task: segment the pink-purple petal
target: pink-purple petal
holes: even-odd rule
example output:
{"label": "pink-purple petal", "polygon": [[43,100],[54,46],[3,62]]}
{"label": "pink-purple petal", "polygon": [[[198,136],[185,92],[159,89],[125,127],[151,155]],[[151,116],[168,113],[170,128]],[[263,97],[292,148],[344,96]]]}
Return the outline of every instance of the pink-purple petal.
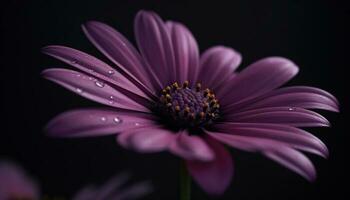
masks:
{"label": "pink-purple petal", "polygon": [[301,108],[289,107],[266,107],[268,108],[263,108],[245,111],[240,112],[236,113],[228,114],[225,116],[225,120],[231,122],[259,123],[266,123],[281,124],[293,126],[298,127],[315,127],[319,126],[323,127],[326,126],[330,126],[330,122],[325,118],[321,115],[315,112]]}
{"label": "pink-purple petal", "polygon": [[117,142],[123,147],[128,149],[132,149],[141,153],[150,153],[162,151],[166,150],[172,141],[174,137],[173,133],[170,131],[165,129],[158,125],[154,124],[154,125],[141,126],[137,126],[132,129],[126,130],[122,133],[117,136]]}
{"label": "pink-purple petal", "polygon": [[45,129],[50,136],[57,137],[78,137],[99,136],[115,134],[134,128],[136,125],[140,127],[148,125],[151,125],[155,123],[152,116],[149,114],[136,113],[136,112],[119,111],[110,109],[82,109],[78,110],[74,110],[65,112],[59,115],[50,121],[47,125]]}
{"label": "pink-purple petal", "polygon": [[172,44],[169,33],[164,23],[159,16],[152,12],[144,11],[140,11],[135,18],[135,35],[138,46],[142,56],[148,65],[150,70],[159,78],[161,85],[161,89],[167,85],[176,81],[176,72],[174,58],[174,54]]}
{"label": "pink-purple petal", "polygon": [[199,67],[199,51],[197,43],[191,32],[187,28],[187,27],[180,23],[171,21],[167,21],[166,26],[169,32],[172,41],[175,60],[176,74],[177,82],[182,83],[187,80],[191,81],[192,86],[194,85],[197,78],[198,71]]}
{"label": "pink-purple petal", "polygon": [[71,70],[56,68],[51,68],[53,69],[48,69],[42,72],[43,77],[56,83],[76,93],[77,94],[94,101],[113,107],[120,108],[137,111],[146,112],[150,111],[144,106],[136,102],[117,90],[101,80],[97,78],[91,77],[86,74],[78,72]]}
{"label": "pink-purple petal", "polygon": [[198,185],[205,191],[210,194],[215,195],[219,195],[223,193],[227,189],[230,184],[233,174],[233,162],[230,153],[225,149],[223,145],[208,137],[205,140],[213,151],[215,155],[215,159],[209,162],[191,161],[187,161],[187,167],[191,175]]}
{"label": "pink-purple petal", "polygon": [[245,136],[232,135],[224,134],[216,132],[212,132],[206,131],[209,135],[219,141],[238,149],[251,152],[259,152],[271,159],[277,162],[287,168],[297,173],[306,179],[310,181],[315,180],[316,176],[316,172],[314,167],[310,160],[304,155],[298,151],[282,143],[273,140],[257,138],[253,139],[249,137]]}
{"label": "pink-purple petal", "polygon": [[228,80],[232,75],[233,77],[234,72],[242,61],[241,55],[233,49],[228,47],[222,46],[214,46],[205,51],[202,55],[200,59],[200,70],[199,74],[200,80],[204,86],[214,90],[215,91],[221,83]]}
{"label": "pink-purple petal", "polygon": [[131,43],[121,34],[117,31],[111,27],[103,23],[94,21],[86,22],[82,27],[84,32],[90,41],[108,58],[114,63],[120,72],[136,85],[143,89],[152,95],[151,89],[156,89],[151,84],[154,77],[149,77],[147,70],[144,66],[143,60],[140,55]]}
{"label": "pink-purple petal", "polygon": [[126,90],[134,94],[135,99],[142,103],[143,102],[147,103],[147,100],[152,101],[148,95],[147,95],[140,89],[136,86],[122,74],[118,71],[102,61],[90,55],[75,49],[63,46],[47,46],[42,49],[43,53],[47,54],[81,70],[86,73],[98,78],[109,83],[113,86],[117,87],[121,91]]}
{"label": "pink-purple petal", "polygon": [[134,131],[138,133],[132,135],[130,139],[130,144],[133,149],[141,153],[148,153],[159,152],[167,149],[170,144],[174,139],[175,137],[174,133],[166,129],[162,128],[154,129],[145,128],[143,129],[138,129]]}
{"label": "pink-purple petal", "polygon": [[188,131],[183,131],[179,133],[178,133],[176,137],[169,147],[169,151],[176,155],[177,155],[187,160],[212,161],[215,157],[214,153],[212,150],[208,145],[201,137],[194,135],[190,135],[186,132]]}
{"label": "pink-purple petal", "polygon": [[252,64],[246,68],[236,76],[232,79],[231,83],[226,85],[224,90],[217,94],[220,98],[221,105],[225,107],[227,106],[231,106],[240,102],[241,101],[245,101],[264,94],[268,92],[281,86],[292,78],[296,75],[298,71],[298,67],[291,61],[285,58],[279,57],[269,57],[260,60]]}
{"label": "pink-purple petal", "polygon": [[227,122],[225,123],[221,123],[214,125],[214,129],[219,132],[235,135],[251,137],[252,139],[257,138],[262,138],[274,140],[284,143],[289,146],[298,149],[319,155],[325,158],[327,158],[329,154],[328,150],[325,144],[319,139],[313,135],[301,129],[289,126],[277,124],[271,124],[249,123],[231,123]]}
{"label": "pink-purple petal", "polygon": [[310,109],[320,109],[332,111],[337,112],[339,111],[339,103],[335,97],[329,93],[325,91],[318,88],[303,86],[291,86],[274,90],[258,98],[253,99],[225,108],[225,110],[230,111],[236,111],[247,110],[265,107],[273,107],[281,106],[296,107],[300,107]]}

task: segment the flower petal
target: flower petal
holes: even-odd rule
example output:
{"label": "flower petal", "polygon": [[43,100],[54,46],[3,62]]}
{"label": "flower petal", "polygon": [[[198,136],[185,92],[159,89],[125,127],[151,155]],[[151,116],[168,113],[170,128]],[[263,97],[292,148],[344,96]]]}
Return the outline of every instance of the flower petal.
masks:
{"label": "flower petal", "polygon": [[109,109],[94,109],[84,109],[68,111],[61,114],[56,117],[49,122],[45,128],[50,136],[59,137],[77,137],[100,136],[105,135],[116,134],[123,131],[131,129],[135,127],[140,127],[154,124],[153,120],[151,115],[134,112],[120,111]]}
{"label": "flower petal", "polygon": [[230,85],[227,85],[225,90],[224,90],[216,95],[221,97],[220,99],[221,103],[224,107],[230,105],[239,103],[240,101],[244,101],[251,98],[259,96],[274,89],[279,87],[288,81],[297,74],[298,68],[293,62],[285,58],[279,57],[267,57],[269,58],[262,59],[256,62],[249,66],[241,72],[231,81]]}
{"label": "flower petal", "polygon": [[191,161],[187,161],[187,165],[189,172],[199,186],[208,193],[214,195],[220,195],[226,190],[230,183],[233,175],[233,162],[230,153],[225,149],[223,145],[210,138],[206,138],[206,141],[210,147],[214,152],[215,156],[214,160],[209,162]]}
{"label": "flower petal", "polygon": [[125,95],[110,86],[99,79],[91,77],[83,73],[80,73],[72,70],[62,69],[48,69],[42,72],[43,77],[56,83],[84,97],[89,99],[109,106],[131,110],[145,112],[150,112],[147,108],[137,103]]}
{"label": "flower petal", "polygon": [[282,143],[270,140],[257,138],[252,139],[251,137],[232,135],[224,134],[216,132],[212,132],[206,131],[210,136],[226,144],[231,146],[245,151],[256,152],[261,152],[262,154],[275,161],[287,168],[297,173],[306,179],[310,181],[315,180],[316,176],[316,172],[314,167],[310,160],[304,155],[298,151]]}
{"label": "flower petal", "polygon": [[151,126],[143,127],[127,130],[120,134],[117,138],[118,143],[125,148],[132,149],[137,151],[141,153],[151,153],[166,150],[174,138],[174,134],[170,131],[163,128],[158,125],[153,125]]}
{"label": "flower petal", "polygon": [[236,135],[251,137],[252,139],[257,138],[262,138],[274,140],[284,143],[294,148],[298,149],[319,155],[326,158],[329,154],[328,150],[325,144],[319,139],[310,133],[303,130],[297,128],[284,125],[274,124],[247,123],[229,123],[224,123],[215,124],[213,128],[219,132]]}
{"label": "flower petal", "polygon": [[111,84],[111,86],[115,86],[121,91],[126,90],[134,94],[135,98],[133,98],[141,103],[147,101],[145,100],[151,101],[151,99],[141,90],[136,86],[122,74],[118,71],[113,68],[102,61],[98,59],[83,52],[68,47],[60,46],[48,46],[42,49],[43,53],[47,54],[64,62],[73,66],[86,73],[96,77]]}
{"label": "flower petal", "polygon": [[237,104],[229,108],[225,108],[225,110],[230,111],[235,110],[237,111],[254,109],[266,107],[279,107],[283,106],[292,107],[300,107],[310,109],[320,109],[332,111],[339,112],[339,103],[335,97],[329,93],[323,90],[316,88],[304,86],[292,86],[278,89],[270,92],[260,97],[255,99],[249,100],[240,104]]}
{"label": "flower petal", "polygon": [[228,115],[226,115],[225,120],[232,122],[259,123],[271,123],[288,125],[298,127],[308,127],[327,126],[331,126],[328,120],[318,113],[301,108],[281,107],[267,107],[269,108],[264,108],[246,111],[235,113]]}
{"label": "flower petal", "polygon": [[176,155],[177,155],[187,160],[192,160],[209,161],[213,160],[215,156],[212,150],[204,140],[199,137],[194,135],[190,135],[185,131],[178,133],[176,138],[175,139],[171,144],[169,147],[169,150]]}
{"label": "flower petal", "polygon": [[94,21],[86,22],[82,27],[84,32],[90,41],[108,58],[114,63],[120,72],[136,85],[152,94],[152,91],[148,89],[156,89],[150,84],[153,79],[149,78],[147,70],[144,66],[142,59],[140,55],[131,43],[121,34],[117,31],[111,27],[103,23]]}
{"label": "flower petal", "polygon": [[143,56],[144,60],[148,63],[150,68],[156,76],[160,79],[161,87],[163,87],[176,81],[176,73],[174,59],[174,54],[170,37],[164,23],[159,16],[152,12],[140,11],[135,18],[135,34],[137,43],[142,56]]}
{"label": "flower petal", "polygon": [[176,77],[180,84],[187,80],[192,81],[189,83],[193,86],[197,77],[199,66],[199,51],[197,43],[191,32],[181,23],[171,21],[167,21],[166,24],[168,30],[172,41],[175,60]]}
{"label": "flower petal", "polygon": [[202,55],[200,59],[200,69],[199,76],[201,81],[204,86],[214,90],[215,91],[218,86],[225,81],[231,76],[232,76],[234,72],[237,68],[241,62],[242,58],[240,54],[231,48],[226,47],[222,46],[215,46],[205,51]]}

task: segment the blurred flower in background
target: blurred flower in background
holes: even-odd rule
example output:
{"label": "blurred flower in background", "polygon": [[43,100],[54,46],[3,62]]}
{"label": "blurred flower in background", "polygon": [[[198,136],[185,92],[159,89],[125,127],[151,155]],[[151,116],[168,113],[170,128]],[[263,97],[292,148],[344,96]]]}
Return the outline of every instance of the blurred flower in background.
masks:
{"label": "blurred flower in background", "polygon": [[73,200],[132,200],[141,198],[152,192],[153,188],[149,182],[143,182],[135,183],[132,185],[124,185],[129,179],[129,175],[125,173],[123,174],[119,174],[115,176],[105,183],[100,186],[89,185],[80,190],[73,198]]}
{"label": "blurred flower in background", "polygon": [[40,191],[38,186],[36,182],[29,176],[26,173],[22,168],[15,164],[11,162],[7,161],[0,161],[0,200],[38,200],[40,196]]}
{"label": "blurred flower in background", "polygon": [[[62,200],[67,199],[62,197],[52,197],[49,195],[44,195],[40,192],[38,184],[30,177],[26,174],[24,170],[14,163],[6,161],[0,161],[0,200],[38,200],[42,198],[44,200]],[[152,192],[153,189],[151,183],[147,182],[139,182],[132,185],[125,185],[129,179],[129,176],[126,172],[115,176],[105,183],[99,186],[93,185],[87,186],[77,192],[73,198],[73,200],[136,200]]]}

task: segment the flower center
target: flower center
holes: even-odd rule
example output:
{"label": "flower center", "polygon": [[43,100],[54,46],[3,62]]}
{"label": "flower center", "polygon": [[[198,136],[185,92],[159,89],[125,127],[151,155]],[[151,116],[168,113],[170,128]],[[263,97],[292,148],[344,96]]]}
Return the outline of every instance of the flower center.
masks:
{"label": "flower center", "polygon": [[197,83],[195,87],[191,88],[188,81],[185,81],[181,86],[176,82],[171,85],[166,87],[161,91],[161,95],[158,102],[157,107],[164,120],[169,121],[171,126],[175,125],[178,127],[195,127],[204,126],[210,124],[219,117],[219,109],[220,105],[213,92],[207,88],[202,90],[201,84]]}

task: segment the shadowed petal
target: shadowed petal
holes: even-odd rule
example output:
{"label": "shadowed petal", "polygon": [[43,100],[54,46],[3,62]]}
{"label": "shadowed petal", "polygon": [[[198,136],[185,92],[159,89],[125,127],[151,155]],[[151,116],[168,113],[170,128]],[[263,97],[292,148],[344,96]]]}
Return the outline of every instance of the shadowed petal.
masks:
{"label": "shadowed petal", "polygon": [[166,24],[172,41],[175,60],[176,76],[177,80],[180,84],[187,80],[191,80],[190,84],[193,86],[197,77],[198,72],[199,68],[199,51],[197,43],[191,32],[181,23],[171,21],[167,21]]}
{"label": "shadowed petal", "polygon": [[131,43],[121,34],[117,31],[111,27],[103,23],[94,21],[86,22],[82,27],[84,32],[90,41],[108,58],[114,63],[120,72],[136,85],[152,94],[152,91],[148,89],[154,89],[151,84],[152,78],[148,76],[148,73],[144,65],[141,57],[137,51]]}
{"label": "shadowed petal", "polygon": [[120,111],[109,109],[82,109],[76,110],[68,111],[59,115],[48,123],[45,129],[50,136],[59,137],[75,137],[98,136],[116,134],[120,132],[134,128],[136,123],[137,123],[139,127],[154,124],[152,116],[148,114],[144,114],[133,112]]}
{"label": "shadowed petal", "polygon": [[213,160],[215,156],[212,150],[205,141],[201,138],[197,136],[193,135],[188,135],[187,131],[184,131],[177,134],[176,138],[169,147],[169,150],[176,155],[177,155],[187,160],[192,160],[209,161]]}
{"label": "shadowed petal", "polygon": [[214,90],[215,91],[218,86],[225,81],[231,76],[232,76],[234,72],[241,62],[242,59],[240,54],[231,48],[226,47],[222,46],[215,46],[205,51],[202,55],[200,59],[200,69],[199,78],[204,86]]}
{"label": "shadowed petal", "polygon": [[262,154],[275,161],[287,168],[297,173],[302,176],[306,179],[310,181],[314,181],[316,177],[316,172],[314,167],[310,160],[304,155],[298,151],[282,143],[270,140],[257,138],[251,139],[253,138],[243,136],[231,135],[213,132],[206,131],[210,136],[222,142],[235,148],[240,149],[245,151],[256,152],[261,152]]}
{"label": "shadowed petal", "polygon": [[89,76],[85,74],[70,70],[64,69],[59,69],[51,68],[53,69],[48,69],[42,72],[43,77],[56,83],[84,97],[89,99],[109,106],[131,110],[145,112],[150,112],[147,108],[139,104],[102,81]]}
{"label": "shadowed petal", "polygon": [[141,90],[136,86],[122,74],[118,71],[113,68],[102,61],[98,59],[83,52],[68,47],[60,46],[48,46],[42,49],[43,53],[47,54],[64,62],[73,66],[86,73],[96,77],[111,84],[111,86],[115,86],[121,91],[126,90],[134,94],[139,98],[134,98],[135,100],[139,100],[139,102],[145,102],[146,100],[151,101],[151,99]]}
{"label": "shadowed petal", "polygon": [[298,149],[319,155],[326,158],[329,153],[327,148],[325,144],[319,139],[313,135],[303,130],[297,128],[284,125],[274,124],[245,123],[222,123],[216,124],[213,128],[219,132],[236,135],[251,137],[252,139],[257,138],[262,138],[274,140],[285,143],[285,144]]}
{"label": "shadowed petal", "polygon": [[172,45],[168,30],[166,28],[164,23],[159,16],[152,12],[140,11],[135,18],[135,35],[138,46],[141,53],[144,59],[149,65],[150,68],[153,72],[160,80],[161,88],[171,83],[176,81],[176,73],[174,59],[174,54]]}
{"label": "shadowed petal", "polygon": [[279,87],[288,81],[297,74],[298,68],[293,62],[285,58],[279,57],[269,57],[260,60],[247,67],[234,78],[229,85],[227,85],[224,91],[217,94],[220,98],[221,103],[224,107],[230,105],[265,94],[267,92]]}
{"label": "shadowed petal", "polygon": [[226,121],[234,122],[259,123],[269,123],[289,125],[297,127],[308,127],[327,126],[331,126],[328,120],[318,113],[301,108],[279,107],[267,107],[269,108],[264,108],[246,111],[243,111],[238,113],[228,114],[225,118]]}
{"label": "shadowed petal", "polygon": [[122,133],[123,134],[118,135],[117,140],[118,143],[125,148],[132,149],[141,153],[150,153],[162,151],[167,149],[171,142],[174,138],[174,134],[170,131],[163,128],[158,125],[151,125],[144,127],[135,127],[135,129],[127,130]]}
{"label": "shadowed petal", "polygon": [[223,145],[210,138],[206,138],[206,141],[215,154],[215,159],[209,162],[191,161],[187,161],[187,165],[189,172],[194,179],[200,187],[208,193],[214,195],[220,195],[226,190],[230,183],[233,175],[233,162],[230,153],[225,149]]}

